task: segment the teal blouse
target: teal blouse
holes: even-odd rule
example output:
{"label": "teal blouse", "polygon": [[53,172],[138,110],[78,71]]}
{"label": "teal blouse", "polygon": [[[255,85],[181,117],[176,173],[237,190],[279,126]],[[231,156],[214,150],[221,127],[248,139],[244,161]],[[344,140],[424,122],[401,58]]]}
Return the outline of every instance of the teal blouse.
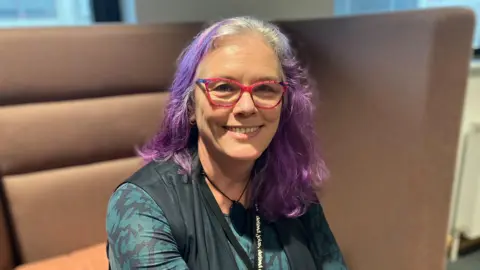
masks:
{"label": "teal blouse", "polygon": [[[108,204],[106,226],[109,244],[109,256],[110,264],[113,270],[122,269],[170,269],[180,270],[189,269],[186,263],[181,257],[167,220],[162,210],[146,192],[132,184],[127,183],[122,185],[114,192]],[[317,219],[313,219],[311,225],[316,235],[311,236],[322,241],[316,241],[325,252],[323,270],[347,270],[346,266],[339,248],[324,216],[320,212]],[[277,234],[273,227],[267,225],[263,227],[262,240],[268,248],[264,251],[265,269],[270,270],[288,270],[289,266],[287,256],[283,250]],[[239,242],[252,259],[254,259],[254,249],[252,239],[247,236],[238,234],[226,215],[226,218]],[[239,269],[246,269],[244,264],[232,246],[232,251],[236,258]]]}

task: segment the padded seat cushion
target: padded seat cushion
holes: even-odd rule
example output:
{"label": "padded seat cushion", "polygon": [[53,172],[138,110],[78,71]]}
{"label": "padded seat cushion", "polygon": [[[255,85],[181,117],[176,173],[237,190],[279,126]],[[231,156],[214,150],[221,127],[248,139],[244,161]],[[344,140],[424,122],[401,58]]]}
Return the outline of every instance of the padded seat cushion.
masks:
{"label": "padded seat cushion", "polygon": [[15,270],[63,270],[67,269],[72,270],[103,270],[108,269],[108,260],[106,256],[106,243],[101,243],[96,245],[81,249],[68,254],[63,255],[18,266]]}

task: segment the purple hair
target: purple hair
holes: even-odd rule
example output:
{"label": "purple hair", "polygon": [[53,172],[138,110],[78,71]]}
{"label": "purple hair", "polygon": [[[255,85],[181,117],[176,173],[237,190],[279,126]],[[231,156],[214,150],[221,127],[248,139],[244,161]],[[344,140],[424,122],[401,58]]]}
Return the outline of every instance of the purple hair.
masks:
{"label": "purple hair", "polygon": [[237,17],[218,22],[199,33],[189,46],[180,55],[178,66],[171,88],[170,100],[166,108],[165,116],[159,133],[142,149],[141,154],[146,161],[154,160],[159,161],[172,160],[187,172],[191,172],[191,162],[192,158],[189,149],[191,144],[197,142],[198,136],[196,128],[190,125],[189,118],[191,111],[195,75],[197,67],[202,59],[213,47],[214,40],[221,36],[238,34],[247,31],[260,33],[276,53],[281,63],[284,77],[288,84],[288,89],[282,106],[281,117],[278,129],[270,144],[255,165],[252,183],[255,188],[252,199],[258,203],[259,210],[266,219],[273,220],[283,217],[297,217],[303,215],[310,204],[318,202],[316,192],[325,178],[328,177],[328,171],[323,160],[317,151],[313,117],[312,91],[306,71],[300,66],[289,44],[288,38],[275,25],[249,17]]}

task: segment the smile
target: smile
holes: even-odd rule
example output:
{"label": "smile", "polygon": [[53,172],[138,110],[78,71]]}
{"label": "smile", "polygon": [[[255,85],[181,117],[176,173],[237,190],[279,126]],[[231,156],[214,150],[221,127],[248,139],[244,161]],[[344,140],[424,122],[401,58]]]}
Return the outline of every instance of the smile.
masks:
{"label": "smile", "polygon": [[257,132],[260,128],[260,126],[256,126],[258,127],[224,127],[229,131],[231,131],[237,133],[245,134],[249,134]]}

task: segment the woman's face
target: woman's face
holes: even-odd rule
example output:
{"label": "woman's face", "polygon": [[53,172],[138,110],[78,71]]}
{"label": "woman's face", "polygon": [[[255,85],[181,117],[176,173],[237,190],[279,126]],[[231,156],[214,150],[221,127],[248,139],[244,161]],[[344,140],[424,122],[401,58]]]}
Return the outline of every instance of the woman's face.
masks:
{"label": "woman's face", "polygon": [[[234,159],[243,160],[254,160],[258,158],[270,143],[278,128],[282,104],[270,109],[259,109],[255,105],[249,92],[243,92],[238,101],[234,106],[228,108],[211,105],[204,87],[197,85],[195,89],[195,112],[193,116],[199,131],[199,144],[203,144],[211,154],[223,154]],[[270,78],[280,82],[282,77],[279,62],[275,53],[264,41],[261,37],[255,34],[245,34],[225,37],[215,41],[215,49],[204,57],[197,70],[197,79],[220,78],[228,78],[245,85],[249,85]]]}

